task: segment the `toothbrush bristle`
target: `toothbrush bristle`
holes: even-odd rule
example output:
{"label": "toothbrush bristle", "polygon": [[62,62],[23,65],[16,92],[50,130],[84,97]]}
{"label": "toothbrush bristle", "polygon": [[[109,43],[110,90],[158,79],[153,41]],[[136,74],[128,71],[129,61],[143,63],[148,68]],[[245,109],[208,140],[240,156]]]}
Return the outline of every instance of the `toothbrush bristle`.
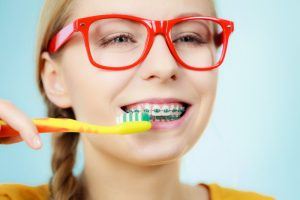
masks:
{"label": "toothbrush bristle", "polygon": [[118,116],[116,120],[118,125],[119,124],[126,122],[141,121],[150,121],[150,115],[146,112],[132,112],[130,113],[123,113],[122,115]]}

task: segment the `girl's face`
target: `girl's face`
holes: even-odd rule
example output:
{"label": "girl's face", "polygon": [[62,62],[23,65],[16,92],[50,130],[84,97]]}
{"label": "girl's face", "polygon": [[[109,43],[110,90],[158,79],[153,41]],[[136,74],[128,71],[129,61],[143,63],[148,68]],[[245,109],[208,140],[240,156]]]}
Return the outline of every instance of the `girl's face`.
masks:
{"label": "girl's face", "polygon": [[[81,35],[77,32],[61,51],[61,55],[53,62],[58,66],[61,84],[66,92],[64,97],[69,99],[68,104],[63,105],[72,107],[78,120],[100,125],[116,125],[116,116],[122,114],[121,105],[127,105],[142,100],[152,98],[165,98],[172,97],[184,100],[192,104],[190,115],[180,127],[174,129],[152,130],[140,134],[124,135],[109,135],[81,134],[85,148],[106,153],[128,162],[143,165],[152,165],[166,163],[179,158],[193,146],[204,131],[211,113],[215,97],[218,71],[214,70],[208,71],[192,71],[181,67],[173,57],[162,35],[157,36],[147,57],[142,63],[134,68],[122,71],[109,71],[97,68],[89,62]],[[157,20],[173,19],[180,15],[187,13],[197,13],[207,16],[212,16],[211,0],[167,0],[163,1],[157,0],[112,0],[108,1],[90,0],[84,1],[76,1],[72,10],[71,21],[77,18],[103,14],[109,14],[113,13],[133,15],[139,17]],[[56,97],[52,97],[52,101],[61,106],[59,102]]]}

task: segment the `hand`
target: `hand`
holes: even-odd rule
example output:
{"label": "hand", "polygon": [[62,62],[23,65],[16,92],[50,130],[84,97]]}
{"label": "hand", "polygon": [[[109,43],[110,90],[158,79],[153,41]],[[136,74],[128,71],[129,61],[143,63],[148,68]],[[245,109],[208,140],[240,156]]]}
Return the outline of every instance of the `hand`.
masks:
{"label": "hand", "polygon": [[[27,144],[30,147],[37,150],[41,148],[42,147],[42,143],[36,127],[32,121],[25,113],[18,109],[15,105],[10,102],[6,100],[0,99],[0,119],[6,122],[7,124],[20,133],[20,135],[7,138],[0,138],[0,144],[11,144],[19,142],[24,140]],[[0,131],[1,129],[1,124],[0,126]]]}

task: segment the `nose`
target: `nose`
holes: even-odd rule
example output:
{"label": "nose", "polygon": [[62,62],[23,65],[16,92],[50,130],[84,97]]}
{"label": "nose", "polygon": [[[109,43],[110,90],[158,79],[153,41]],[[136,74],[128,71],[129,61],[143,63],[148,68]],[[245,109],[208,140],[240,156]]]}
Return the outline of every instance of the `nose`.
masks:
{"label": "nose", "polygon": [[143,62],[141,64],[139,68],[140,72],[141,75],[144,80],[157,79],[157,81],[161,82],[162,83],[175,80],[177,79],[178,73],[179,68],[176,61],[172,55],[164,38],[163,35],[158,34],[155,38],[151,48],[147,56]]}

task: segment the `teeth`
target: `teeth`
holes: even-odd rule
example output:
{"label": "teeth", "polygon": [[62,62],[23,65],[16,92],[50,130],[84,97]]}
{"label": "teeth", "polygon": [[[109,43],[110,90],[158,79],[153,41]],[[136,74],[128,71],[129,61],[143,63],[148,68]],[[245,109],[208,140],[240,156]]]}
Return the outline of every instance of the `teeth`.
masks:
{"label": "teeth", "polygon": [[[165,105],[164,106],[163,104],[162,109],[160,113],[162,116],[168,116],[169,114],[167,113],[169,113],[168,109],[169,111],[169,106]],[[172,104],[171,106],[173,106]]]}
{"label": "teeth", "polygon": [[173,116],[175,115],[171,116],[167,116],[166,118],[162,116],[155,116],[152,118],[154,122],[155,121],[171,121],[176,120],[180,118],[179,116]]}
{"label": "teeth", "polygon": [[151,115],[156,116],[161,116],[160,112],[161,114],[161,111],[159,105],[153,105],[153,106],[152,110]]}
{"label": "teeth", "polygon": [[144,112],[150,113],[151,109],[151,105],[150,104],[146,104],[144,107]]}
{"label": "teeth", "polygon": [[172,119],[166,119],[168,121],[169,121],[179,118],[184,111],[185,111],[185,107],[178,103],[164,104],[155,104],[146,103],[142,104],[136,105],[126,108],[126,112],[142,112],[142,111],[150,113],[150,116],[156,120],[163,121],[165,120],[165,119],[158,120],[160,119],[158,118],[164,117],[168,117]]}

